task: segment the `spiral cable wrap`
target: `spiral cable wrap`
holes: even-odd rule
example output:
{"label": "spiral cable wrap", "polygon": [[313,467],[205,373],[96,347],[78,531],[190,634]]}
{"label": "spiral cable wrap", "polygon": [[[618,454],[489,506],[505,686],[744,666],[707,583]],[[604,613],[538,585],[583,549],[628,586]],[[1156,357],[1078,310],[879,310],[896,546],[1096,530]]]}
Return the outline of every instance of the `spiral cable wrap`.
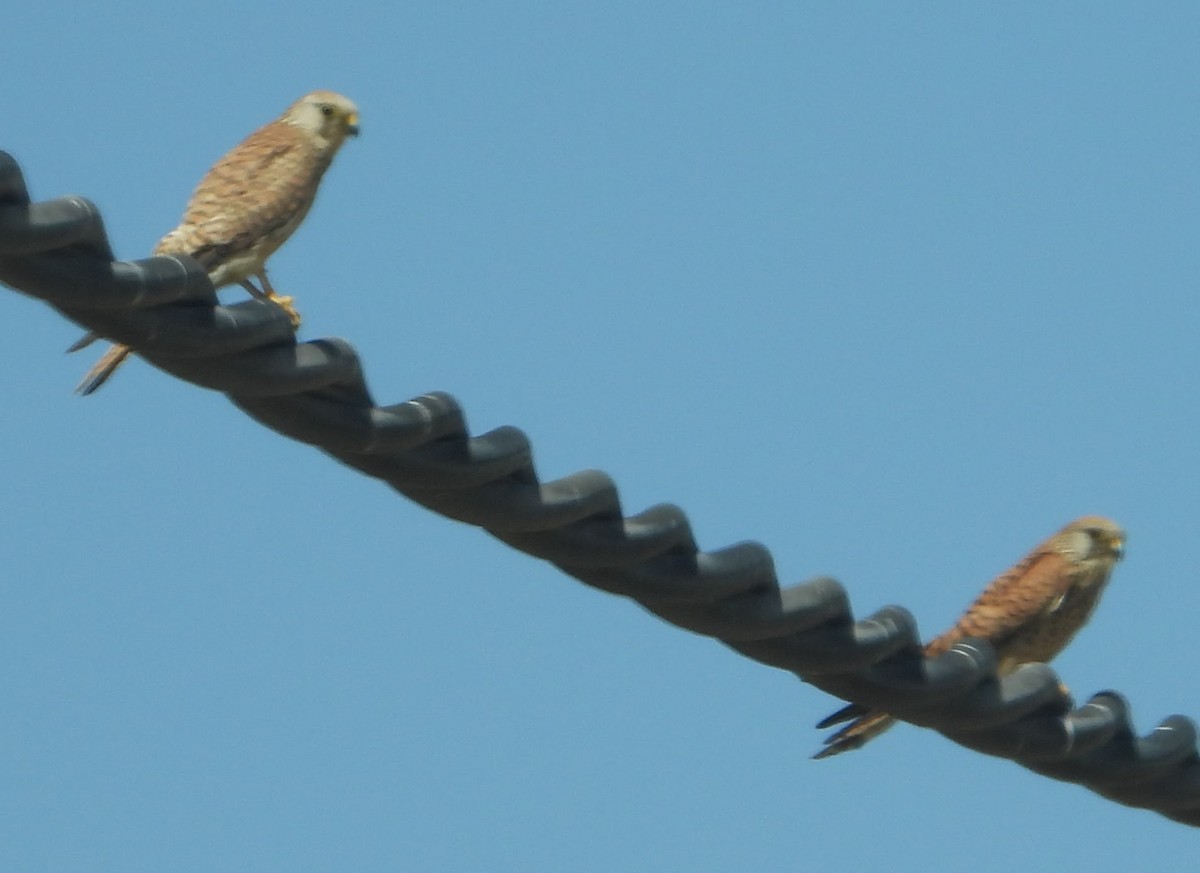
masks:
{"label": "spiral cable wrap", "polygon": [[479,527],[515,549],[543,559],[588,585],[633,599],[668,623],[714,638],[736,651],[850,701],[884,709],[906,721],[933,728],[962,746],[1009,759],[1050,778],[1077,783],[1121,804],[1154,810],[1175,821],[1200,826],[1200,770],[1195,723],[1182,716],[1170,716],[1143,738],[1135,734],[1126,698],[1113,691],[1100,692],[1073,710],[1052,668],[1033,663],[998,678],[995,653],[984,640],[965,640],[937,658],[924,659],[916,623],[908,610],[892,606],[856,622],[844,587],[829,577],[781,588],[769,550],[755,542],[740,543],[712,551],[699,551],[685,513],[673,505],[659,505],[625,518],[615,484],[603,471],[585,470],[548,483],[538,479],[528,438],[517,428],[503,427],[472,437],[455,398],[439,391],[390,406],[377,406],[363,380],[361,363],[353,346],[337,338],[297,343],[287,315],[272,303],[255,299],[222,306],[202,267],[186,256],[116,262],[97,207],[79,196],[32,204],[19,165],[0,151],[0,282],[52,305],[74,323],[133,348],[152,365],[187,381],[225,393],[244,413],[283,435],[319,448],[344,464],[378,479],[429,510]]}

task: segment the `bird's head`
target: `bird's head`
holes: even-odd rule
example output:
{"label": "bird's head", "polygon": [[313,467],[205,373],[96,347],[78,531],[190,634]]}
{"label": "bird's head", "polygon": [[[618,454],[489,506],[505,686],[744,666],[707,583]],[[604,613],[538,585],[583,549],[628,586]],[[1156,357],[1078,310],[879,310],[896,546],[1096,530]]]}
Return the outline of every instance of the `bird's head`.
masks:
{"label": "bird's head", "polygon": [[332,91],[318,90],[305,95],[287,108],[280,120],[314,134],[325,142],[335,152],[348,136],[357,136],[359,132],[359,113],[355,104],[347,98]]}
{"label": "bird's head", "polygon": [[1058,550],[1075,563],[1098,561],[1111,565],[1120,560],[1124,556],[1125,534],[1122,528],[1112,520],[1097,516],[1086,516],[1069,523],[1056,537]]}

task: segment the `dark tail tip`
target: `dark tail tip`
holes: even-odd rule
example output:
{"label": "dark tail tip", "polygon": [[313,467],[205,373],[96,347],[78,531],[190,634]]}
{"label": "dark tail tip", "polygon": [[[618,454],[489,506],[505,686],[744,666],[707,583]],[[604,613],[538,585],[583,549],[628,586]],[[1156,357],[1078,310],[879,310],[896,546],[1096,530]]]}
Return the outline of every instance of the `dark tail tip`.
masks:
{"label": "dark tail tip", "polygon": [[67,354],[73,353],[85,348],[95,342],[100,337],[92,332],[88,332],[65,350]]}
{"label": "dark tail tip", "polygon": [[822,730],[844,722],[853,720],[867,714],[869,711],[868,707],[858,704],[851,703],[826,717],[816,724],[816,729]]}

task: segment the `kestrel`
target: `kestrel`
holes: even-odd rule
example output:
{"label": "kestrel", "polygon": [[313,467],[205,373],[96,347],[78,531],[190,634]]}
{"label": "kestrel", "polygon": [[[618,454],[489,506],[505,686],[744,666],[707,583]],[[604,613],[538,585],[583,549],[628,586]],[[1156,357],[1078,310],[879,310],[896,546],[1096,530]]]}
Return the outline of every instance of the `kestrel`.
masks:
{"label": "kestrel", "polygon": [[[320,90],[307,94],[288,107],[280,117],[255,131],[217,162],[197,185],[179,225],[161,239],[152,252],[156,255],[187,254],[203,264],[215,288],[239,283],[256,298],[268,299],[282,306],[298,327],[299,316],[291,305],[291,298],[278,296],[267,278],[265,262],[298,228],[312,205],[322,178],[345,139],[358,134],[358,110],[353,102],[335,92]],[[75,390],[85,395],[97,390],[132,352],[128,347],[116,344],[92,367]],[[98,338],[90,332],[68,350],[76,351]]]}
{"label": "kestrel", "polygon": [[[1115,564],[1123,555],[1125,533],[1113,520],[1089,515],[1072,522],[1038,546],[1014,566],[993,580],[953,627],[924,646],[925,657],[936,657],[966,637],[983,638],[996,649],[999,676],[1007,675],[1026,662],[1046,663],[1062,651],[1090,616],[1104,590]],[[858,748],[896,723],[890,714],[853,703],[819,722],[819,730],[850,720],[849,724],[825,739],[825,747],[813,757],[822,758]]]}

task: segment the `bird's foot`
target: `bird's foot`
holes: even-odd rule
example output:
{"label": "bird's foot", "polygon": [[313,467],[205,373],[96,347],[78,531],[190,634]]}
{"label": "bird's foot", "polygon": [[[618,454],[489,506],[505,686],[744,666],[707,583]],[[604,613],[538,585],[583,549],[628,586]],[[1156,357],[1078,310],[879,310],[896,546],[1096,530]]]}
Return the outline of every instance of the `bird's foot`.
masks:
{"label": "bird's foot", "polygon": [[293,298],[290,296],[286,296],[270,293],[267,298],[280,307],[288,316],[294,329],[298,329],[302,322],[301,316],[293,305]]}

